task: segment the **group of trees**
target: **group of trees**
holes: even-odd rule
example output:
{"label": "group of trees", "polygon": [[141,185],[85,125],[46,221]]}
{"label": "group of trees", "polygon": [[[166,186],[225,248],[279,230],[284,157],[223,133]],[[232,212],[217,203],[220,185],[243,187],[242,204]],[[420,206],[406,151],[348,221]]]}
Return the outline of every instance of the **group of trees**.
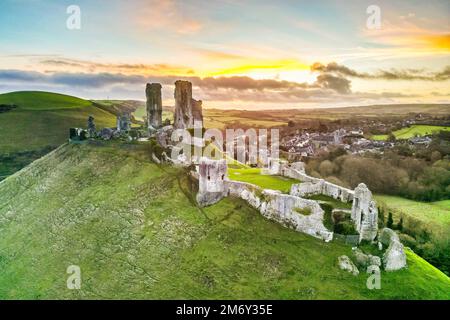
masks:
{"label": "group of trees", "polygon": [[356,187],[360,182],[364,182],[373,192],[378,193],[401,196],[415,200],[426,201],[433,201],[450,198],[450,160],[448,154],[441,154],[445,151],[439,145],[428,147],[426,151],[421,150],[405,155],[401,148],[387,151],[382,154],[368,154],[364,156],[347,154],[341,148],[331,152],[319,159],[309,160],[307,169],[312,176],[324,178],[336,184],[351,188]]}

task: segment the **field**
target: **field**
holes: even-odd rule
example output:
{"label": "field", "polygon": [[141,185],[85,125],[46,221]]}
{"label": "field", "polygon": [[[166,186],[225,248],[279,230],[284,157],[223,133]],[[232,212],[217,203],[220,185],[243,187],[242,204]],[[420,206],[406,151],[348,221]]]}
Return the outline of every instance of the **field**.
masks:
{"label": "field", "polygon": [[261,173],[261,169],[257,168],[239,169],[228,168],[228,174],[230,179],[233,180],[251,183],[266,189],[270,189],[282,191],[284,193],[289,193],[292,184],[299,183],[299,181],[291,178],[281,176],[263,175]]}
{"label": "field", "polygon": [[450,200],[446,200],[428,203],[420,202],[394,196],[380,195],[376,195],[375,198],[378,203],[387,206],[393,213],[395,222],[402,216],[410,216],[418,220],[434,234],[440,237],[446,236],[447,238],[450,234]]}
{"label": "field", "polygon": [[[393,132],[394,136],[398,139],[409,139],[416,136],[420,136],[429,135],[441,131],[450,131],[450,127],[441,126],[419,125],[412,125],[412,126],[401,129]],[[376,140],[387,140],[389,135],[375,135],[370,138]]]}
{"label": "field", "polygon": [[[408,269],[397,272],[381,272],[381,290],[370,290],[366,288],[367,275],[364,271],[355,277],[339,269],[336,258],[342,254],[351,255],[351,247],[339,242],[327,243],[281,226],[266,219],[239,199],[227,198],[215,205],[202,209],[195,206],[185,173],[180,169],[149,163],[145,145],[95,144],[64,145],[0,183],[0,299],[272,299],[450,299],[450,279],[441,272],[413,253],[407,250]],[[77,265],[81,268],[82,284],[81,290],[68,290],[66,286],[67,275],[66,270],[69,265]]]}

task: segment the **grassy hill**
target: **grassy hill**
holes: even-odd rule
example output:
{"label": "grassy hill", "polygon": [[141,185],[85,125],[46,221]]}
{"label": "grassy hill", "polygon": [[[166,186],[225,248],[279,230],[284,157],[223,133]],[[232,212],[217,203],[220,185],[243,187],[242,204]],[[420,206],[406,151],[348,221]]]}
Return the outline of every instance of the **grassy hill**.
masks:
{"label": "grassy hill", "polygon": [[[93,144],[65,145],[33,163],[0,183],[0,299],[36,299],[59,298],[80,299],[101,298],[196,299],[203,298],[358,299],[450,299],[450,279],[411,251],[407,252],[409,268],[398,272],[382,274],[380,291],[366,289],[367,276],[363,271],[357,278],[339,269],[336,258],[343,254],[351,255],[351,247],[338,242],[327,243],[283,227],[266,219],[239,199],[225,199],[213,206],[202,209],[195,206],[186,175],[182,169],[156,165],[148,161],[148,153],[145,145],[98,143]],[[81,290],[67,290],[66,285],[68,265],[77,265],[81,267],[82,283]]]}
{"label": "grassy hill", "polygon": [[96,107],[89,101],[74,97],[60,94],[45,92],[24,91],[0,94],[0,105],[16,105],[17,107],[6,112],[0,113],[0,179],[16,171],[66,141],[68,136],[68,127],[86,127],[89,114],[94,116],[97,127],[103,127],[114,126],[116,121],[114,115],[106,111]]}
{"label": "grassy hill", "polygon": [[401,216],[407,216],[412,217],[420,221],[422,227],[426,227],[439,238],[447,237],[448,238],[450,234],[450,200],[445,200],[433,202],[420,202],[403,198],[402,197],[383,195],[376,195],[375,198],[380,205],[384,205],[391,210],[394,216],[394,221],[398,221]]}
{"label": "grassy hill", "polygon": [[0,113],[0,153],[39,149],[50,145],[57,146],[67,140],[69,127],[78,126],[86,127],[88,115],[94,115],[97,126],[111,126],[115,124],[115,118],[112,114],[93,106],[91,102],[83,99],[65,95],[46,92],[23,91],[4,94],[0,94],[0,104],[12,104],[17,105],[17,108],[4,113]]}

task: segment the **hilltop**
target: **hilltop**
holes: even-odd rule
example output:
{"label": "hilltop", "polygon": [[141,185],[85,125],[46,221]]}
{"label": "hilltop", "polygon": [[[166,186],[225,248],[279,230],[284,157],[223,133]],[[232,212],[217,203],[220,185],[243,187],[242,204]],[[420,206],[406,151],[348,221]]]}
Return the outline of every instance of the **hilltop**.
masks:
{"label": "hilltop", "polygon": [[[411,251],[407,251],[408,269],[390,273],[382,272],[382,290],[367,290],[366,285],[367,274],[362,273],[356,277],[337,268],[337,256],[351,254],[351,247],[337,241],[328,243],[283,227],[266,219],[239,199],[227,198],[212,206],[203,209],[196,206],[186,173],[183,169],[155,164],[149,161],[148,145],[93,141],[89,143],[64,145],[15,174],[0,182],[0,299],[109,298],[190,299],[213,298],[247,299],[257,298],[286,299],[449,299],[450,279]],[[82,273],[82,290],[68,290],[66,286],[66,270],[69,265],[79,265]]]}
{"label": "hilltop", "polygon": [[47,92],[29,91],[23,91],[0,94],[0,105],[5,106],[0,114],[0,180],[5,177],[15,172],[31,162],[67,141],[69,127],[85,127],[89,115],[93,115],[98,126],[103,127],[114,126],[116,121],[115,115],[96,106],[90,101],[71,96]]}
{"label": "hilltop", "polygon": [[89,115],[94,115],[96,122],[99,126],[113,126],[115,123],[115,115],[93,106],[92,102],[71,96],[47,92],[27,91],[22,91],[3,94],[0,94],[0,103],[5,105],[12,104],[18,107],[0,114],[0,153],[41,149],[47,146],[58,146],[63,143],[67,139],[69,127],[80,126],[86,126],[86,122]]}

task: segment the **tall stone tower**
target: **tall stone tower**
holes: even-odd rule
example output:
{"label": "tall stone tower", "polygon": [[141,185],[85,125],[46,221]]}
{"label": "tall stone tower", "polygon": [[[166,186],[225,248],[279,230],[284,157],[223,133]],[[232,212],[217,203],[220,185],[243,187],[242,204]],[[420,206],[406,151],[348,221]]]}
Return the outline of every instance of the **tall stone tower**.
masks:
{"label": "tall stone tower", "polygon": [[175,90],[174,94],[175,102],[174,127],[176,129],[183,129],[192,128],[194,123],[193,119],[192,106],[192,84],[188,81],[179,80],[175,82]]}
{"label": "tall stone tower", "polygon": [[146,95],[147,103],[146,101],[147,117],[148,125],[149,129],[152,128],[156,129],[162,126],[162,96],[161,92],[162,86],[158,83],[146,84]]}

